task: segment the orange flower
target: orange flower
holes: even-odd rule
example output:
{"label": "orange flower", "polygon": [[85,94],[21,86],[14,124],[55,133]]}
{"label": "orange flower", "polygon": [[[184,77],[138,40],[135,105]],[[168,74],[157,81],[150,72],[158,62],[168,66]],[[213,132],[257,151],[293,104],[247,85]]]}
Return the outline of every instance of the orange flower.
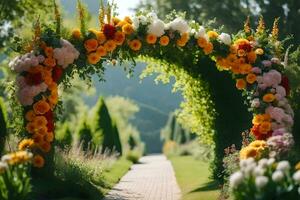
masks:
{"label": "orange flower", "polygon": [[81,31],[78,29],[74,29],[72,32],[72,37],[75,39],[80,39],[81,35]]}
{"label": "orange flower", "polygon": [[26,131],[29,133],[34,133],[35,127],[35,125],[31,122],[29,123],[27,123],[26,127]]}
{"label": "orange flower", "polygon": [[20,150],[25,150],[32,147],[34,144],[34,140],[30,139],[24,139],[19,143],[18,148]]}
{"label": "orange flower", "polygon": [[207,34],[209,38],[214,39],[218,38],[219,34],[217,32],[213,31],[208,31]]}
{"label": "orange flower", "polygon": [[58,95],[57,91],[52,91],[50,96],[48,98],[50,104],[52,104],[56,105],[58,102]]}
{"label": "orange flower", "polygon": [[114,25],[117,25],[121,20],[119,18],[115,17],[113,17],[113,21]]}
{"label": "orange flower", "polygon": [[33,121],[33,120],[35,116],[35,114],[33,110],[29,110],[26,114],[25,117],[27,121]]}
{"label": "orange flower", "polygon": [[207,44],[207,40],[205,38],[201,37],[200,36],[197,40],[197,43],[199,47],[204,48]]}
{"label": "orange flower", "polygon": [[115,50],[116,46],[116,44],[114,40],[109,40],[104,44],[104,49],[105,47],[106,51],[111,52]]}
{"label": "orange flower", "polygon": [[122,25],[122,30],[125,34],[129,35],[133,33],[134,31],[133,26],[130,24],[129,23],[125,24],[123,27]]}
{"label": "orange flower", "polygon": [[246,79],[248,83],[253,84],[256,80],[256,75],[252,73],[251,73],[247,75]]}
{"label": "orange flower", "polygon": [[85,48],[88,52],[95,51],[97,49],[98,45],[98,41],[95,39],[90,39],[86,40],[84,44]]}
{"label": "orange flower", "polygon": [[239,49],[237,52],[238,56],[241,57],[245,56],[246,55],[246,51],[243,49]]}
{"label": "orange flower", "polygon": [[264,121],[271,121],[271,117],[270,114],[264,114],[262,115],[264,119]]}
{"label": "orange flower", "polygon": [[52,142],[54,140],[54,136],[53,132],[47,132],[47,134],[45,136],[45,141],[50,142]]}
{"label": "orange flower", "polygon": [[106,50],[103,46],[99,46],[97,49],[96,53],[100,56],[103,57],[101,56],[106,56],[107,54]]}
{"label": "orange flower", "polygon": [[96,53],[90,53],[88,56],[88,63],[91,64],[96,64],[100,61],[101,57],[101,56]]}
{"label": "orange flower", "polygon": [[269,94],[265,94],[263,97],[263,101],[268,103],[272,102],[276,99],[274,95],[270,93]]}
{"label": "orange flower", "polygon": [[56,66],[56,62],[54,58],[46,58],[43,63],[45,65],[51,67],[55,67]]}
{"label": "orange flower", "polygon": [[[123,27],[125,25],[129,23],[127,22],[123,20],[124,21],[117,22],[119,23],[115,26],[119,27]],[[123,32],[124,32],[124,31],[123,30]]]}
{"label": "orange flower", "polygon": [[263,115],[257,114],[257,116],[256,114],[252,120],[252,123],[255,125],[260,125],[264,120],[264,119]]}
{"label": "orange flower", "polygon": [[99,44],[103,44],[106,40],[106,37],[104,33],[102,32],[98,32],[97,35],[97,39]]}
{"label": "orange flower", "polygon": [[51,47],[46,47],[44,50],[46,56],[49,58],[53,57],[53,48]]}
{"label": "orange flower", "polygon": [[33,166],[38,168],[42,168],[44,166],[45,162],[44,158],[43,157],[39,155],[35,155],[33,158]]}
{"label": "orange flower", "polygon": [[208,42],[206,46],[205,46],[203,50],[206,56],[207,55],[209,54],[212,53],[213,49],[213,44],[210,42]]}
{"label": "orange flower", "polygon": [[41,100],[37,102],[33,105],[33,109],[35,113],[35,114],[40,115],[42,115],[46,113],[50,110],[50,107],[48,103],[44,100]]}
{"label": "orange flower", "polygon": [[57,91],[58,89],[57,83],[53,82],[49,85],[48,84],[48,89],[51,91]]}
{"label": "orange flower", "polygon": [[36,129],[37,127],[41,127],[46,126],[48,122],[47,121],[46,117],[42,116],[36,116],[33,121],[34,126],[35,124]]}
{"label": "orange flower", "polygon": [[36,65],[38,66],[29,67],[31,68],[27,71],[30,73],[34,74],[39,73],[43,73],[44,69],[43,71],[44,67],[41,65]]}
{"label": "orange flower", "polygon": [[137,51],[141,49],[142,45],[143,44],[139,41],[141,40],[135,39],[129,42],[129,46],[132,50]]}
{"label": "orange flower", "polygon": [[241,74],[249,74],[251,71],[252,70],[252,66],[249,64],[243,64],[240,66]]}
{"label": "orange flower", "polygon": [[34,134],[32,137],[35,143],[40,145],[44,140],[43,137],[43,135],[38,134]]}
{"label": "orange flower", "polygon": [[240,74],[240,69],[239,65],[236,64],[231,66],[231,71],[235,74]]}
{"label": "orange flower", "polygon": [[259,131],[264,134],[268,133],[271,129],[271,123],[269,122],[262,122],[259,127]]}
{"label": "orange flower", "polygon": [[125,39],[125,34],[123,32],[119,31],[115,33],[114,40],[115,41],[117,45],[122,45]]}
{"label": "orange flower", "polygon": [[251,146],[247,146],[247,147],[241,149],[240,154],[240,159],[242,160],[247,159],[252,157],[255,158],[258,154],[257,149]]}
{"label": "orange flower", "polygon": [[48,153],[51,149],[51,144],[48,142],[42,142],[39,146],[42,151],[46,153]]}
{"label": "orange flower", "polygon": [[176,41],[177,45],[181,47],[185,46],[189,39],[189,34],[187,33],[183,33],[185,34],[182,34],[180,38]]}
{"label": "orange flower", "polygon": [[132,24],[133,23],[130,17],[128,16],[127,15],[124,19],[124,21],[130,24]]}
{"label": "orange flower", "polygon": [[155,44],[157,40],[157,37],[156,36],[152,34],[148,34],[146,37],[146,40],[148,44]]}
{"label": "orange flower", "polygon": [[248,53],[247,56],[248,60],[250,63],[254,63],[256,61],[257,57],[256,53],[253,51],[252,51]]}
{"label": "orange flower", "polygon": [[240,90],[245,89],[247,85],[246,81],[243,79],[237,79],[236,83],[236,87]]}
{"label": "orange flower", "polygon": [[48,130],[46,126],[39,126],[38,130],[37,128],[35,132],[37,135],[42,135],[42,136],[47,134],[47,132]]}
{"label": "orange flower", "polygon": [[168,45],[170,40],[168,36],[163,36],[159,39],[161,40],[159,41],[161,46],[167,46]]}

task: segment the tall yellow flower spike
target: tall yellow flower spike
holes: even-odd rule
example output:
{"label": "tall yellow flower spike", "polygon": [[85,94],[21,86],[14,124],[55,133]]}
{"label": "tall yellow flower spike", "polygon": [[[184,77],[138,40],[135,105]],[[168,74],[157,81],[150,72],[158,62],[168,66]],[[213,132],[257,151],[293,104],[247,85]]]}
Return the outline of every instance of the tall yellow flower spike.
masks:
{"label": "tall yellow flower spike", "polygon": [[250,33],[251,29],[250,24],[250,18],[248,15],[247,18],[244,24],[244,32],[246,33]]}
{"label": "tall yellow flower spike", "polygon": [[274,40],[277,40],[278,38],[279,30],[278,26],[279,20],[279,18],[275,18],[273,25],[272,32],[272,36]]}
{"label": "tall yellow flower spike", "polygon": [[61,24],[61,15],[59,11],[58,6],[56,2],[56,0],[53,0],[54,7],[54,11],[56,24],[56,33],[59,34],[60,34]]}
{"label": "tall yellow flower spike", "polygon": [[101,0],[100,3],[99,13],[98,18],[100,27],[100,31],[101,30],[104,24],[105,13],[105,9],[104,5],[103,0]]}
{"label": "tall yellow flower spike", "polygon": [[256,32],[260,34],[264,32],[265,30],[265,23],[263,17],[264,16],[260,16],[260,17],[257,29],[256,28]]}

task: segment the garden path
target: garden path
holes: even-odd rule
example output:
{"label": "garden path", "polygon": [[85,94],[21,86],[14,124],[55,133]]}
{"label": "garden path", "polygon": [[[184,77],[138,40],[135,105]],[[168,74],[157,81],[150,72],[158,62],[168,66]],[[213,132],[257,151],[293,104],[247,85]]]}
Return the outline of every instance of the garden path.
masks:
{"label": "garden path", "polygon": [[163,155],[151,155],[149,156],[145,156],[140,159],[138,164],[133,165],[130,170],[120,181],[108,194],[103,200],[179,200],[181,196],[181,192],[177,184],[175,176],[171,162]]}

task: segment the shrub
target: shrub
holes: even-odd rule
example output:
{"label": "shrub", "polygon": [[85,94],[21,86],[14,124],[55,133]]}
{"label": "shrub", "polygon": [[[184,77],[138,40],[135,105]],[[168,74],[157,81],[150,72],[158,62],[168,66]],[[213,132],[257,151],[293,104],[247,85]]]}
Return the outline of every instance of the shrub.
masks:
{"label": "shrub", "polygon": [[126,156],[127,157],[125,158],[133,163],[138,163],[139,160],[141,156],[141,153],[135,150],[131,151],[129,151]]}
{"label": "shrub", "polygon": [[0,154],[3,153],[5,145],[6,137],[7,137],[7,133],[6,116],[6,112],[4,103],[2,98],[0,96]]}
{"label": "shrub", "polygon": [[83,150],[86,151],[89,149],[94,148],[92,145],[92,131],[89,125],[87,124],[86,119],[83,119],[79,127],[77,135],[78,135],[78,139],[81,145]]}
{"label": "shrub", "polygon": [[114,149],[117,153],[118,151],[119,156],[123,155],[122,154],[122,145],[120,140],[120,136],[119,133],[118,128],[115,122],[113,122],[113,128],[112,126],[113,130],[112,132],[114,139],[114,145],[115,149]]}
{"label": "shrub", "polygon": [[68,123],[65,122],[57,132],[56,130],[56,139],[58,146],[62,148],[63,149],[67,147],[70,147],[72,143],[72,134],[70,129]]}

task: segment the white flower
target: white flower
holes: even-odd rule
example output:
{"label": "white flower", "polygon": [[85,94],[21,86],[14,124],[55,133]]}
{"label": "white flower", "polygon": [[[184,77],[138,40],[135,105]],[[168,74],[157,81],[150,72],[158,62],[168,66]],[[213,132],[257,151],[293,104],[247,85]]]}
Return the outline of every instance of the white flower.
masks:
{"label": "white flower", "polygon": [[170,22],[169,26],[172,30],[180,32],[181,34],[185,33],[189,31],[189,26],[187,22],[183,19],[180,17],[179,17],[175,19],[171,22]]}
{"label": "white flower", "polygon": [[202,26],[201,25],[199,29],[195,34],[195,38],[198,39],[199,37],[206,38],[206,31],[204,27]]}
{"label": "white flower", "polygon": [[293,178],[296,183],[299,184],[300,184],[300,170],[299,170],[293,174]]}
{"label": "white flower", "polygon": [[165,26],[164,22],[158,19],[154,20],[148,27],[148,31],[147,32],[148,34],[152,34],[158,37],[162,36],[165,32],[164,30]]}
{"label": "white flower", "polygon": [[218,36],[221,41],[222,42],[227,45],[230,45],[231,43],[231,36],[229,34],[225,33],[222,33]]}
{"label": "white flower", "polygon": [[3,173],[7,168],[8,170],[8,164],[5,162],[0,162],[0,173]]}
{"label": "white flower", "polygon": [[260,102],[259,98],[256,98],[252,100],[251,105],[252,108],[258,108],[260,106]]}
{"label": "white flower", "polygon": [[151,19],[149,20],[154,20],[158,19],[157,14],[153,11],[147,14],[147,18]]}
{"label": "white flower", "polygon": [[275,163],[275,159],[273,158],[269,158],[268,160],[268,164],[267,162],[268,166],[274,165],[273,164]]}
{"label": "white flower", "polygon": [[300,187],[298,187],[298,192],[300,195]]}
{"label": "white flower", "polygon": [[283,172],[281,171],[276,170],[272,175],[272,180],[277,183],[283,180],[284,176]]}
{"label": "white flower", "polygon": [[289,162],[287,161],[280,161],[277,166],[276,170],[284,171],[284,172],[289,170],[291,168]]}
{"label": "white flower", "polygon": [[260,159],[258,163],[259,166],[263,168],[266,168],[268,165],[268,159],[264,158],[262,159]]}
{"label": "white flower", "polygon": [[256,176],[255,183],[255,184],[258,189],[263,189],[261,188],[265,187],[269,180],[268,177],[264,176],[258,176],[257,178]]}
{"label": "white flower", "polygon": [[2,155],[1,161],[4,162],[9,162],[7,161],[11,160],[12,156],[10,155],[4,155],[3,157]]}
{"label": "white flower", "polygon": [[239,171],[240,172],[236,172],[230,176],[229,183],[231,188],[237,188],[242,182],[244,178],[243,174]]}
{"label": "white flower", "polygon": [[258,166],[254,168],[253,173],[254,176],[263,176],[266,170],[260,166]]}

